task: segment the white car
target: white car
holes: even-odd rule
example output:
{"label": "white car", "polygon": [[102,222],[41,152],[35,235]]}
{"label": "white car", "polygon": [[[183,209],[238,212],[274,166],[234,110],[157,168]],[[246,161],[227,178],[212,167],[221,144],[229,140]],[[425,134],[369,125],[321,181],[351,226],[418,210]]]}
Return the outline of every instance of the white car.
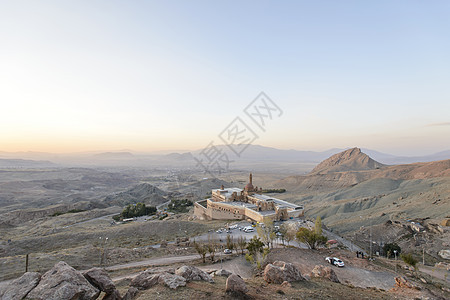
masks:
{"label": "white car", "polygon": [[225,249],[224,252],[224,254],[232,254],[232,251],[229,249]]}
{"label": "white car", "polygon": [[335,257],[326,257],[325,260],[329,263],[338,267],[343,267],[345,266],[344,262],[340,259]]}

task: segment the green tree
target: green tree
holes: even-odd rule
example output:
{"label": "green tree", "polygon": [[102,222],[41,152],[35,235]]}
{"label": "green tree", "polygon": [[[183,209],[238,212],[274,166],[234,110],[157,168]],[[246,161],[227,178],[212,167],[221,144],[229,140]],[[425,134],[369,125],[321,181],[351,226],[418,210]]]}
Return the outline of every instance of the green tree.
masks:
{"label": "green tree", "polygon": [[383,246],[383,250],[386,255],[386,257],[390,258],[395,256],[395,254],[394,250],[398,251],[397,252],[397,255],[400,255],[401,251],[400,245],[399,247],[396,243],[388,243]]}
{"label": "green tree", "polygon": [[322,224],[321,217],[319,216],[317,216],[315,223],[315,233],[320,236],[322,235]]}
{"label": "green tree", "polygon": [[258,253],[262,253],[263,251],[264,244],[260,239],[259,237],[253,236],[253,238],[248,242],[247,247],[246,247],[249,252],[249,254],[254,256],[255,255]]}
{"label": "green tree", "polygon": [[316,234],[314,230],[307,229],[302,227],[297,231],[296,236],[297,240],[300,242],[304,243],[311,249],[316,249],[318,246],[323,245],[327,242],[327,238],[324,236]]}

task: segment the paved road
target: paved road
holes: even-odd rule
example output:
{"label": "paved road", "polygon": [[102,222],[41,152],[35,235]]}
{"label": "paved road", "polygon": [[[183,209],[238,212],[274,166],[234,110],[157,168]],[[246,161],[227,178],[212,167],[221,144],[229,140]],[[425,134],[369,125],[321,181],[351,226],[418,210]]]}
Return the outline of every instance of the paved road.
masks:
{"label": "paved road", "polygon": [[322,229],[323,233],[327,236],[328,239],[332,239],[337,240],[337,241],[345,246],[350,250],[354,252],[358,251],[362,252],[366,255],[367,255],[366,251],[349,241],[328,230]]}
{"label": "paved road", "polygon": [[171,264],[181,262],[189,261],[200,258],[201,257],[197,254],[193,255],[177,256],[172,256],[156,258],[146,260],[142,261],[132,262],[124,264],[120,264],[112,266],[106,267],[105,268],[106,270],[111,271],[129,268],[139,267],[146,266],[158,266]]}

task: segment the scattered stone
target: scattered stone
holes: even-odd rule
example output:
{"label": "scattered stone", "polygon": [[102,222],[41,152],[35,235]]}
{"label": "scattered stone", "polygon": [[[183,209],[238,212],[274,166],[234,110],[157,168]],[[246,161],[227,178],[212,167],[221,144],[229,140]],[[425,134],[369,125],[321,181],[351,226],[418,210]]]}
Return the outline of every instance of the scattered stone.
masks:
{"label": "scattered stone", "polygon": [[43,275],[39,283],[27,296],[27,298],[37,300],[55,300],[66,299],[89,300],[93,300],[98,298],[100,291],[91,285],[84,276],[66,263],[62,261],[58,263],[50,270]]}
{"label": "scattered stone", "polygon": [[440,256],[445,259],[449,259],[450,261],[450,250],[440,250],[438,254]]}
{"label": "scattered stone", "polygon": [[340,282],[335,272],[330,267],[326,267],[322,265],[316,265],[312,271],[311,272],[311,277],[318,277],[322,278],[327,279],[333,282],[340,283]]}
{"label": "scattered stone", "polygon": [[124,296],[123,296],[122,300],[131,300],[135,299],[139,292],[139,290],[138,289],[134,287],[130,287]]}
{"label": "scattered stone", "polygon": [[401,288],[407,288],[416,289],[420,290],[420,287],[417,286],[408,281],[405,277],[401,276],[402,277],[396,277],[394,278],[397,286]]}
{"label": "scattered stone", "polygon": [[83,275],[93,286],[97,288],[101,291],[106,293],[107,294],[113,294],[116,289],[116,288],[113,282],[106,271],[104,269],[98,268],[92,268],[82,273],[84,274]]}
{"label": "scattered stone", "polygon": [[216,277],[217,276],[220,276],[229,277],[232,273],[226,270],[222,269],[219,270],[214,273]]}
{"label": "scattered stone", "polygon": [[185,278],[187,282],[194,281],[201,281],[201,280],[213,283],[214,281],[210,275],[204,271],[192,266],[182,266],[175,271],[175,274],[181,276]]}
{"label": "scattered stone", "polygon": [[281,287],[286,288],[291,288],[292,286],[290,282],[286,281],[284,281],[281,285]]}
{"label": "scattered stone", "polygon": [[424,278],[420,278],[421,281],[425,284],[427,284],[427,282]]}
{"label": "scattered stone", "polygon": [[3,292],[3,295],[0,295],[0,299],[7,300],[20,300],[26,297],[29,292],[37,286],[41,278],[40,274],[36,272],[27,272],[19,278],[12,281],[6,286]]}
{"label": "scattered stone", "polygon": [[237,295],[241,294],[245,294],[249,291],[243,279],[239,276],[235,274],[231,274],[227,279],[226,284],[226,292],[229,293]]}
{"label": "scattered stone", "polygon": [[272,264],[269,264],[265,267],[264,272],[264,280],[269,283],[275,283],[280,284],[286,281],[290,282],[299,281],[305,280],[298,269],[294,265],[290,263],[286,263],[281,261],[276,261]]}

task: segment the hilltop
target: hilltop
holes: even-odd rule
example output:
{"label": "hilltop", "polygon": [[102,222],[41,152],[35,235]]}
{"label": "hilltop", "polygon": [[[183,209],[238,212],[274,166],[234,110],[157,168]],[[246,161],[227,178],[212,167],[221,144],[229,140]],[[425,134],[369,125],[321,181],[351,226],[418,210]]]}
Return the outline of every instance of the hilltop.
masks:
{"label": "hilltop", "polygon": [[369,170],[378,169],[384,166],[384,165],[374,160],[364,153],[358,148],[352,148],[345,151],[338,153],[323,161],[314,168],[311,172],[311,174],[320,173],[351,171]]}
{"label": "hilltop", "polygon": [[166,192],[150,184],[146,183],[142,183],[120,193],[108,196],[103,201],[109,205],[125,206],[129,204],[135,204],[139,202],[155,206],[163,203],[167,201],[165,197],[167,194]]}

